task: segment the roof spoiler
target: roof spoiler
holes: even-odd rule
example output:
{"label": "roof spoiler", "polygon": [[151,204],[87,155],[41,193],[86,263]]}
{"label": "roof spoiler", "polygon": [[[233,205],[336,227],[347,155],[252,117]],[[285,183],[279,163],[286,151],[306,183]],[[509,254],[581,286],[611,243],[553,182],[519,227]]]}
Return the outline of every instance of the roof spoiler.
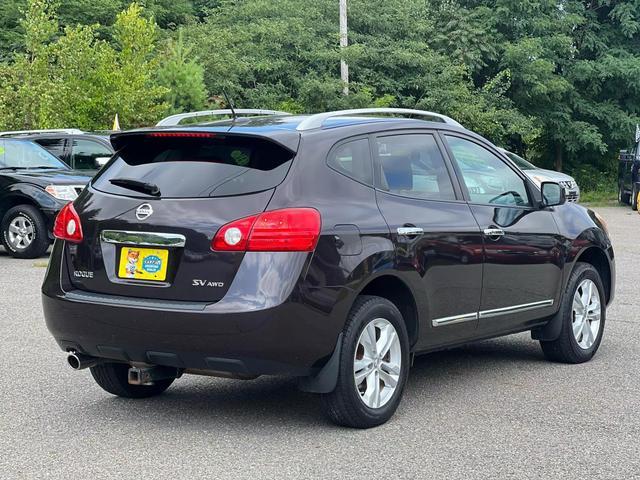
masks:
{"label": "roof spoiler", "polygon": [[232,137],[239,138],[254,138],[259,139],[277,144],[293,153],[297,152],[300,141],[300,137],[299,133],[293,130],[273,130],[263,134],[256,132],[246,132],[212,131],[201,128],[196,129],[185,126],[183,128],[163,129],[165,128],[154,129],[154,128],[134,130],[113,133],[110,137],[110,141],[115,151],[118,151],[129,143],[140,141],[148,137],[154,139],[170,139],[173,135],[177,138],[186,138],[191,136],[195,138],[202,138],[211,137],[211,140],[228,138]]}

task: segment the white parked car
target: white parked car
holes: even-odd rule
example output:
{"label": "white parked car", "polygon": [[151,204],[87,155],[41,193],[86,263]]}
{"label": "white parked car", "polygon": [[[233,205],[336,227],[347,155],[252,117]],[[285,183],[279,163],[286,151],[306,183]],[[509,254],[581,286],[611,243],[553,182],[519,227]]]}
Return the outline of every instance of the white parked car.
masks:
{"label": "white parked car", "polygon": [[539,168],[517,155],[504,149],[498,148],[503,153],[523,171],[528,176],[539,186],[545,181],[550,181],[559,183],[565,190],[566,200],[570,202],[578,202],[580,197],[580,190],[574,178],[561,172]]}

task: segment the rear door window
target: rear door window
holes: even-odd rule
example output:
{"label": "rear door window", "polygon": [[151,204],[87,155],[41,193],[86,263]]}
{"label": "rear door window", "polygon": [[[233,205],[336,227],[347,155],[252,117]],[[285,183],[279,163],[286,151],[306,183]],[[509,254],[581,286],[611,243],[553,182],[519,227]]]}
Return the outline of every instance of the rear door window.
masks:
{"label": "rear door window", "polygon": [[114,161],[94,178],[93,187],[100,191],[130,196],[144,196],[145,194],[114,185],[111,180],[120,179],[134,180],[157,186],[161,197],[182,198],[231,196],[257,192],[270,189],[282,182],[287,174],[295,153],[284,147],[267,139],[247,136],[219,135],[197,137],[144,134],[120,139],[121,146]]}
{"label": "rear door window", "polygon": [[92,140],[78,139],[74,139],[72,144],[71,157],[71,165],[74,169],[85,170],[94,170],[100,168],[100,164],[97,159],[111,158],[113,152],[106,146],[98,142]]}
{"label": "rear door window", "polygon": [[376,147],[378,163],[377,171],[380,171],[378,188],[396,194],[417,198],[437,200],[455,200],[455,195],[452,183],[444,159],[433,134],[401,134],[380,137],[376,138]]}

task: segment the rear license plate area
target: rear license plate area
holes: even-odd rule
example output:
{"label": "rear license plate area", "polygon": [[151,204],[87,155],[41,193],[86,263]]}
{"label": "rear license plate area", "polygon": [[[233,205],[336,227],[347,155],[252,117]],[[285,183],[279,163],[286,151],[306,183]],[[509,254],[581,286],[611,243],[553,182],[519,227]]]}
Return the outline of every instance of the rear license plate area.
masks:
{"label": "rear license plate area", "polygon": [[138,280],[156,282],[165,282],[167,278],[167,272],[171,254],[168,249],[160,248],[144,248],[132,246],[124,246],[120,249],[118,263],[116,266],[117,277],[121,279]]}

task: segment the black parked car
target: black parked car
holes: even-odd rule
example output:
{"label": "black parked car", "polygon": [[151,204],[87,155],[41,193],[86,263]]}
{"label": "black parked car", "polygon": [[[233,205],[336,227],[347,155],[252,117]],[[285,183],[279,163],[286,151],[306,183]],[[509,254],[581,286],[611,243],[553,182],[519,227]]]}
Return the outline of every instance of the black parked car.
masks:
{"label": "black parked car", "polygon": [[4,132],[0,133],[2,137],[10,136],[34,141],[63,161],[73,169],[80,170],[89,175],[93,175],[110,159],[114,152],[108,135],[91,134],[75,129],[64,129],[60,130],[45,130],[10,132]]}
{"label": "black parked car", "polygon": [[640,154],[636,145],[631,151],[624,150],[620,151],[618,177],[618,201],[623,204],[630,204],[633,210],[638,210],[637,199],[640,189]]}
{"label": "black parked car", "polygon": [[[59,215],[50,267],[43,285],[43,305],[47,326],[75,369],[90,367],[94,379],[106,392],[125,397],[145,397],[159,394],[184,373],[252,378],[262,374],[286,374],[301,377],[301,389],[321,394],[329,416],[339,424],[366,428],[386,422],[396,409],[407,381],[412,356],[501,335],[531,330],[548,359],[571,363],[586,362],[596,353],[603,335],[606,307],[614,296],[614,255],[604,222],[594,212],[564,201],[564,190],[556,183],[544,182],[539,189],[490,143],[441,114],[397,109],[366,109],[305,116],[277,116],[231,120],[191,126],[147,129],[116,134],[110,139],[119,153]],[[409,114],[430,120],[382,117],[382,113]]]}
{"label": "black parked car", "polygon": [[75,199],[90,179],[74,171],[40,146],[30,141],[5,138],[0,138],[0,238],[7,252],[17,258],[33,258],[43,255],[53,240],[51,232],[55,216],[66,203]]}

